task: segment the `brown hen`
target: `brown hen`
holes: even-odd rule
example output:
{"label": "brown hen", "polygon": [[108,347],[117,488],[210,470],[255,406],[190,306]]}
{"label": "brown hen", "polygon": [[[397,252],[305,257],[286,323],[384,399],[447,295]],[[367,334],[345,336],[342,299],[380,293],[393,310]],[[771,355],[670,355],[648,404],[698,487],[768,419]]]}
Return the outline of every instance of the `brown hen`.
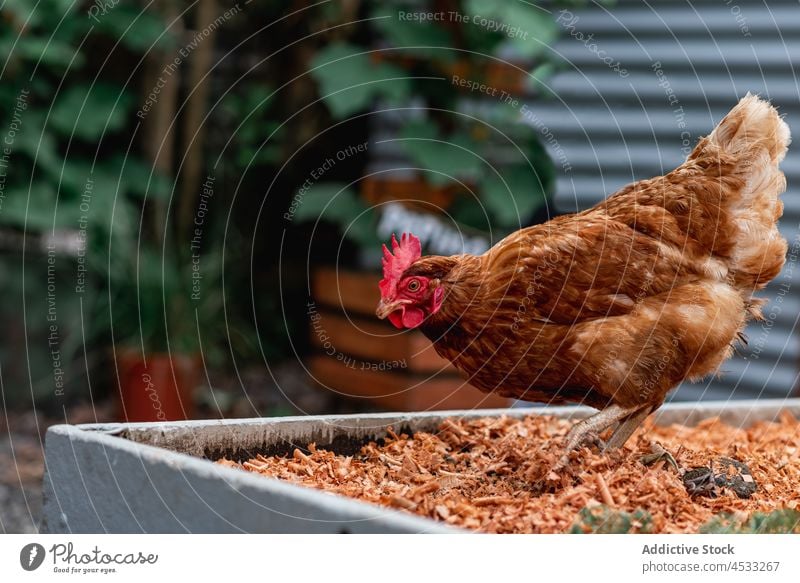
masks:
{"label": "brown hen", "polygon": [[567,452],[615,423],[619,423],[605,447],[619,448],[679,382],[712,374],[728,358],[748,319],[761,317],[762,301],[752,296],[778,274],[783,265],[788,245],[775,226],[783,207],[777,196],[785,190],[785,177],[779,169],[790,141],[789,129],[770,104],[748,94],[697,147],[680,167],[664,176],[632,183],[591,209],[517,231],[480,256],[420,257],[420,242],[411,234],[393,242],[393,255],[384,247],[384,276],[377,316],[389,318],[398,328],[419,328],[433,343],[438,353],[449,360],[479,389],[527,401],[584,403],[602,411],[574,426],[566,444]]}

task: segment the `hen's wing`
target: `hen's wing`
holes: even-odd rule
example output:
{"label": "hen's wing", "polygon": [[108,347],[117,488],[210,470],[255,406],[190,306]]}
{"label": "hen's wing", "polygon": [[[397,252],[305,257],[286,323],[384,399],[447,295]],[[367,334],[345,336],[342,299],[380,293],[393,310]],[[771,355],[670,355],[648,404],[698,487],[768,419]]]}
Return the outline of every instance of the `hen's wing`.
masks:
{"label": "hen's wing", "polygon": [[518,293],[524,281],[524,294],[534,302],[535,317],[560,324],[629,313],[640,300],[697,280],[726,282],[738,290],[753,316],[759,317],[759,300],[751,300],[753,292],[762,288],[781,271],[788,246],[776,227],[783,208],[778,196],[785,188],[785,178],[778,166],[784,157],[790,140],[789,129],[770,104],[749,94],[726,116],[709,136],[702,139],[685,163],[667,175],[629,185],[588,211],[516,233],[490,252],[488,260],[498,272],[514,275],[510,291]]}
{"label": "hen's wing", "polygon": [[548,323],[567,324],[630,313],[643,299],[667,292],[675,287],[717,274],[709,259],[697,258],[671,241],[665,242],[654,236],[637,230],[600,212],[562,217],[546,224],[525,229],[513,234],[496,246],[485,257],[486,297],[502,298],[501,302],[519,305],[524,302],[526,319]]}
{"label": "hen's wing", "polygon": [[[685,163],[665,176],[638,182],[628,186],[599,205],[608,216],[642,229],[660,214],[668,219],[663,224],[662,236],[691,241],[694,250],[714,256],[729,273],[732,283],[746,295],[761,289],[781,271],[788,246],[777,227],[777,220],[782,215],[783,205],[778,197],[786,189],[786,180],[778,165],[784,159],[790,140],[789,128],[769,103],[749,94],[725,117],[709,136],[702,138]],[[630,212],[635,207],[653,215],[644,221]]]}

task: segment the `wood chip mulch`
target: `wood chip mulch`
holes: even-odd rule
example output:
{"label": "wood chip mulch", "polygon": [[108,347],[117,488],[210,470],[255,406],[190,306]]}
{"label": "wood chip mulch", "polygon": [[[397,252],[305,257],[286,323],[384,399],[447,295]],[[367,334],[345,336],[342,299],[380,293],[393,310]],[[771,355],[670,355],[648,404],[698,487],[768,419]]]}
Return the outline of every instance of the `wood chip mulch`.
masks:
{"label": "wood chip mulch", "polygon": [[[581,510],[597,506],[633,513],[644,509],[652,518],[647,530],[659,533],[692,533],[719,513],[727,512],[744,521],[750,514],[788,508],[800,510],[800,423],[788,413],[775,422],[760,422],[746,429],[726,425],[714,417],[694,427],[677,426],[656,427],[650,421],[631,438],[622,451],[605,455],[587,447],[572,454],[568,470],[555,473],[551,469],[560,457],[562,440],[572,422],[536,415],[520,419],[504,417],[467,420],[447,419],[436,433],[396,434],[390,430],[384,444],[368,443],[356,456],[344,456],[309,445],[305,452],[296,448],[291,456],[257,457],[241,464],[222,459],[218,463],[435,519],[455,526],[491,533],[566,533],[574,526]],[[758,488],[749,499],[739,498],[733,490],[722,488],[716,497],[690,496],[679,472],[664,460],[647,467],[639,461],[641,457],[659,450],[659,445],[675,456],[681,471],[712,464],[723,457],[745,462]]]}

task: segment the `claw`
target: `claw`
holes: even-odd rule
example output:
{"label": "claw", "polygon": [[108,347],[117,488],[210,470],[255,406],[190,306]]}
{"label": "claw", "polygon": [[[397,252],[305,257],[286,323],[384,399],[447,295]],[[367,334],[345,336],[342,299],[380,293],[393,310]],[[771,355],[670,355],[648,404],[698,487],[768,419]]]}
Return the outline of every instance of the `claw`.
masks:
{"label": "claw", "polygon": [[552,468],[552,472],[559,472],[569,465],[569,453],[583,447],[588,447],[595,446],[601,452],[605,451],[606,447],[606,443],[600,438],[599,434],[593,431],[589,431],[583,436],[577,444],[574,449],[566,450],[556,465]]}
{"label": "claw", "polygon": [[[583,447],[588,447],[595,446],[601,451],[605,450],[606,444],[600,437],[598,432],[592,431],[587,431],[582,435],[578,441],[570,451],[574,451]],[[565,451],[565,455],[569,453],[569,451]]]}
{"label": "claw", "polygon": [[659,462],[663,461],[672,466],[676,471],[680,473],[680,468],[675,458],[671,453],[667,451],[658,443],[651,444],[651,453],[640,456],[640,462],[644,465],[649,466]]}
{"label": "claw", "polygon": [[606,448],[606,444],[604,440],[600,438],[599,434],[594,432],[590,432],[585,435],[581,445],[588,447],[593,445],[598,448],[599,451],[603,452]]}

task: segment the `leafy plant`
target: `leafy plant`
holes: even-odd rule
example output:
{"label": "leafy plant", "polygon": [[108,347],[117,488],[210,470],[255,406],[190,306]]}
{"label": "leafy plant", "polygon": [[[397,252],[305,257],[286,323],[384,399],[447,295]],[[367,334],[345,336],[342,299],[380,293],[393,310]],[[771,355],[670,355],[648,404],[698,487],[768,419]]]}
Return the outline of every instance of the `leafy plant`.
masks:
{"label": "leafy plant", "polygon": [[546,51],[547,47],[555,41],[558,35],[558,27],[555,23],[550,10],[546,10],[534,3],[511,1],[487,2],[483,0],[464,0],[464,11],[473,18],[478,17],[486,17],[495,21],[515,26],[527,34],[521,35],[504,35],[497,33],[488,41],[492,43],[492,50],[496,51],[504,45],[512,47],[517,54],[528,58],[537,57]]}
{"label": "leafy plant", "polygon": [[[95,47],[116,47],[109,55],[126,63],[132,54],[143,53],[153,46],[165,48],[175,41],[156,12],[144,10],[132,0],[122,0],[99,19],[89,18],[82,4],[68,0],[41,0],[35,3],[13,0],[4,3],[0,23],[0,46],[5,58],[0,89],[0,126],[4,132],[0,229],[9,236],[22,232],[27,242],[24,259],[13,253],[0,256],[0,264],[9,275],[0,282],[4,295],[15,308],[26,306],[25,334],[28,338],[27,371],[5,384],[25,387],[29,375],[35,395],[53,395],[54,362],[58,362],[69,379],[76,379],[97,361],[94,351],[104,352],[111,324],[107,301],[111,271],[122,270],[126,259],[134,254],[145,200],[163,199],[172,189],[172,178],[155,172],[130,146],[135,127],[135,84],[124,86],[109,72]],[[79,365],[69,367],[81,349],[87,350]],[[48,297],[53,301],[52,314],[42,298]],[[55,241],[47,250],[44,242]],[[48,341],[54,333],[55,344]]]}
{"label": "leafy plant", "polygon": [[272,110],[273,88],[262,83],[254,82],[245,82],[240,86],[230,88],[222,99],[220,110],[225,118],[223,124],[230,127],[226,135],[231,135],[233,142],[231,157],[234,165],[240,172],[260,164],[273,164],[285,158],[280,142],[285,135],[276,119]]}
{"label": "leafy plant", "polygon": [[366,50],[346,43],[332,43],[318,52],[311,63],[311,72],[320,84],[320,91],[334,118],[341,119],[366,107],[377,97],[383,97],[396,104],[409,97],[410,84],[403,69],[384,63],[375,63],[370,60]]}
{"label": "leafy plant", "polygon": [[153,11],[143,10],[141,3],[120,3],[104,13],[101,18],[94,20],[93,23],[98,32],[110,38],[116,39],[130,50],[140,54],[156,48],[161,49],[169,48],[175,44],[175,38],[166,28],[164,23]]}
{"label": "leafy plant", "polygon": [[299,221],[326,220],[341,225],[344,236],[366,247],[376,245],[377,239],[369,208],[353,189],[344,184],[332,182],[322,182],[311,185],[305,194],[295,214],[295,218]]}
{"label": "leafy plant", "polygon": [[800,534],[800,512],[792,509],[778,509],[769,513],[755,512],[744,522],[739,521],[734,515],[727,513],[716,515],[699,529],[699,533],[711,534]]}
{"label": "leafy plant", "polygon": [[648,512],[642,509],[638,509],[631,513],[610,508],[604,505],[598,505],[591,507],[585,507],[580,511],[575,524],[571,527],[570,534],[611,534],[648,533],[652,528],[652,518]]}
{"label": "leafy plant", "polygon": [[[521,103],[501,98],[490,76],[499,69],[520,80],[520,66],[531,71],[523,81],[534,86],[554,70],[545,50],[556,39],[560,29],[549,11],[534,3],[511,0],[489,3],[476,0],[463,0],[455,5],[462,23],[428,21],[402,22],[399,15],[421,12],[420,4],[405,1],[363,3],[379,42],[357,37],[337,41],[317,52],[308,70],[317,82],[320,95],[334,119],[344,119],[379,103],[402,121],[394,141],[425,182],[435,189],[454,188],[459,194],[448,211],[461,226],[504,234],[523,226],[552,194],[556,177],[553,165],[535,130],[521,123]],[[299,220],[323,219],[338,225],[342,232],[361,245],[371,245],[374,239],[360,229],[349,229],[356,217],[375,212],[355,202],[358,196],[317,189],[315,204],[307,204]],[[452,81],[454,74],[497,91],[490,111],[470,114],[465,106],[471,92]],[[346,209],[318,214],[334,200]],[[494,55],[509,55],[513,65],[503,65]],[[480,23],[491,21],[495,27]]]}
{"label": "leafy plant", "polygon": [[[720,513],[699,528],[699,532],[705,534],[783,534],[800,533],[800,512],[792,509],[779,509],[768,513],[756,512],[744,521],[729,513]],[[605,534],[647,533],[652,531],[652,517],[644,510],[638,509],[632,513],[612,509],[604,505],[582,508],[570,532],[574,534],[594,533]]]}

